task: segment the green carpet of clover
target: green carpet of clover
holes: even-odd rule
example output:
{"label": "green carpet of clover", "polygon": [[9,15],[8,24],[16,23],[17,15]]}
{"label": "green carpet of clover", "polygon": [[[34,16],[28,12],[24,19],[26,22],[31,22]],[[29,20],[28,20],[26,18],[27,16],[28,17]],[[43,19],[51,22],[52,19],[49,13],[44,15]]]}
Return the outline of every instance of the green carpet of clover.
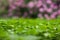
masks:
{"label": "green carpet of clover", "polygon": [[37,19],[39,18],[35,19],[25,19],[21,18],[19,19],[0,19],[0,40],[60,40],[60,19],[57,18],[57,19],[48,20],[44,19]]}

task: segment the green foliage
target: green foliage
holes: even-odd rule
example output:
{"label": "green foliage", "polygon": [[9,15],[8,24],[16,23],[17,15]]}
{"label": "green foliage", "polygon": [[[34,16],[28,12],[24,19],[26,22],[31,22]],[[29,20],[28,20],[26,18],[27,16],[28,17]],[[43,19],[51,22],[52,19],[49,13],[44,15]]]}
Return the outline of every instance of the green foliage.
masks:
{"label": "green foliage", "polygon": [[48,20],[42,19],[26,19],[20,18],[22,19],[0,19],[0,39],[3,40],[60,40],[60,23],[59,19]]}

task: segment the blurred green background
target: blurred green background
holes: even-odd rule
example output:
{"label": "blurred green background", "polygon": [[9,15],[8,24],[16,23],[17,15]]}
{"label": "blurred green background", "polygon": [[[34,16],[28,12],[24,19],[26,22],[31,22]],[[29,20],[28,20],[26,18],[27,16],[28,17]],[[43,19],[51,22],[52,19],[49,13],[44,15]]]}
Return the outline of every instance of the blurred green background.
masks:
{"label": "blurred green background", "polygon": [[[7,4],[8,6],[8,2],[5,0],[3,0],[1,5],[1,1],[0,4],[0,40],[60,40],[60,17],[59,17],[55,19],[48,20],[46,19],[41,19],[37,18],[33,19],[35,18],[29,18],[31,19],[27,18],[13,18],[15,17],[11,18],[3,18],[6,16],[7,16],[8,10],[7,6],[8,8]],[[26,4],[27,3],[31,0],[25,0]],[[6,8],[7,9],[4,8],[5,6]],[[1,16],[3,15],[4,17]],[[56,1],[57,0],[55,0],[55,1]],[[4,15],[5,15],[5,16],[4,16]]]}

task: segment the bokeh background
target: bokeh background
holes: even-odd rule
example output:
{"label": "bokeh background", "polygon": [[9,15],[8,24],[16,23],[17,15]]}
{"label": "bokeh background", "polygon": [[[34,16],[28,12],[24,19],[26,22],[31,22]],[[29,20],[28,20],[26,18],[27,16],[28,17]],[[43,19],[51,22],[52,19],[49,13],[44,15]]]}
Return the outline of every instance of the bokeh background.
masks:
{"label": "bokeh background", "polygon": [[60,4],[59,0],[0,0],[0,16],[3,17],[17,17],[21,18],[19,17],[28,18],[41,18],[52,19],[53,17],[53,19],[59,16],[60,16]]}
{"label": "bokeh background", "polygon": [[60,0],[0,0],[0,40],[60,40]]}

